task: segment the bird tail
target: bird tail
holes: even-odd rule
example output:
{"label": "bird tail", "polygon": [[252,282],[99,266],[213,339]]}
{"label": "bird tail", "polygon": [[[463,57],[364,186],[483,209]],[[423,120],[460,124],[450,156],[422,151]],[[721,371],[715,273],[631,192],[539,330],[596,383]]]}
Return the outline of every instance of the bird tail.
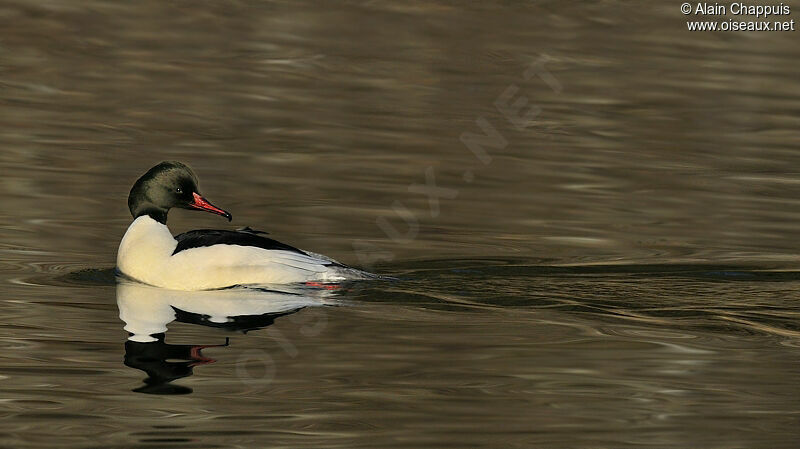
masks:
{"label": "bird tail", "polygon": [[310,256],[324,260],[328,262],[328,269],[323,275],[323,281],[327,281],[336,282],[346,280],[396,280],[395,278],[381,275],[345,265],[327,256],[308,251],[304,251]]}

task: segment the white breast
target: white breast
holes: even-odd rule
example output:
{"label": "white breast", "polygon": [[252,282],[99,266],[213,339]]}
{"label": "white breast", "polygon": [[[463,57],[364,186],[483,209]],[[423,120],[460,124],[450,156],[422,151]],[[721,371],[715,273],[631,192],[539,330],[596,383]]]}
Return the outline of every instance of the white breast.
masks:
{"label": "white breast", "polygon": [[161,287],[179,290],[202,290],[226,287],[239,284],[286,283],[313,281],[336,281],[345,279],[329,267],[330,262],[325,259],[293,252],[224,244],[188,249],[172,255],[177,243],[167,226],[145,215],[135,219],[128,229],[120,244],[117,257],[117,267],[124,274],[141,282]]}

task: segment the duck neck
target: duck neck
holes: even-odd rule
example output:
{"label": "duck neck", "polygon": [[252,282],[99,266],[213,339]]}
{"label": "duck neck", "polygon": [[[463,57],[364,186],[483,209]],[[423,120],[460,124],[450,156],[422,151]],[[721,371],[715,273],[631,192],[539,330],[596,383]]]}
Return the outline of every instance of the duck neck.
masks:
{"label": "duck neck", "polygon": [[134,219],[147,215],[154,220],[164,225],[167,223],[167,218],[168,210],[158,208],[154,207],[146,207],[138,209],[134,215]]}
{"label": "duck neck", "polygon": [[132,188],[128,198],[128,205],[131,213],[135,220],[140,217],[146,215],[150,217],[154,220],[162,224],[166,225],[167,215],[169,208],[160,207],[153,203],[150,198],[146,193],[146,189],[140,177]]}

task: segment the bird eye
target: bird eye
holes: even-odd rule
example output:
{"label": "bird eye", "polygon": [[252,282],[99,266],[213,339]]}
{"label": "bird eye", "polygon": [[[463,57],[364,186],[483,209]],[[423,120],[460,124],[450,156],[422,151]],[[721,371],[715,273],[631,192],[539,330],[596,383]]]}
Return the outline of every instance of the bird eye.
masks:
{"label": "bird eye", "polygon": [[183,192],[181,188],[176,188],[176,193],[180,194],[184,193]]}

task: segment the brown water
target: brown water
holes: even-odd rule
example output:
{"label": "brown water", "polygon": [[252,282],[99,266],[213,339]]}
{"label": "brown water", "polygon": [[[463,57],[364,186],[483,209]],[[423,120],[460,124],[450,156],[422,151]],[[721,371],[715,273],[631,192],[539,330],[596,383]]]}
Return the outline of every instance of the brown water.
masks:
{"label": "brown water", "polygon": [[[335,6],[311,2],[138,2],[134,3],[5,1],[0,4],[0,354],[0,446],[4,448],[335,447],[794,448],[800,438],[800,228],[800,96],[797,33],[689,33],[678,2],[608,2],[348,2]],[[289,286],[277,291],[170,292],[114,281],[115,249],[130,220],[125,201],[130,185],[145,169],[166,158],[184,161],[196,169],[204,195],[234,214],[232,225],[210,215],[174,210],[169,217],[173,233],[201,227],[251,226],[267,230],[277,239],[396,277],[397,281],[357,283],[334,290]],[[522,97],[541,112],[517,128],[495,107]],[[483,134],[479,123],[495,132],[476,155],[460,140],[464,133]]]}

